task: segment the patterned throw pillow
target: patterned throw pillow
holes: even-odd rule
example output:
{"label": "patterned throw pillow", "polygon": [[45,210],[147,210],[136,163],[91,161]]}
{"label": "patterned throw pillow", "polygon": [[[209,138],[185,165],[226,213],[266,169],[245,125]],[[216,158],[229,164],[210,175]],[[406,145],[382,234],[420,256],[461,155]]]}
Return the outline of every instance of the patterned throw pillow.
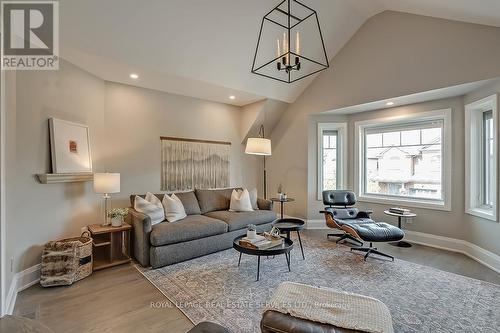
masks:
{"label": "patterned throw pillow", "polygon": [[247,189],[239,190],[238,192],[235,188],[231,194],[230,207],[229,211],[238,212],[244,212],[253,211],[249,193]]}
{"label": "patterned throw pillow", "polygon": [[165,213],[165,216],[168,222],[173,222],[184,219],[187,215],[184,208],[183,204],[179,198],[178,198],[175,193],[170,196],[166,194],[164,196],[163,201],[162,201]]}
{"label": "patterned throw pillow", "polygon": [[134,209],[139,212],[147,215],[150,217],[152,225],[157,224],[165,220],[165,214],[163,206],[160,200],[152,193],[148,192],[145,199],[141,198],[140,196],[136,196],[134,202]]}

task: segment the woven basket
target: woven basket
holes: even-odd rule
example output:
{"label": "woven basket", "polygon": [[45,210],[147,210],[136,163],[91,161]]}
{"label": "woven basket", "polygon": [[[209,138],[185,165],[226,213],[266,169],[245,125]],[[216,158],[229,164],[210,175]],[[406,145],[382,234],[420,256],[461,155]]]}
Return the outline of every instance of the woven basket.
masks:
{"label": "woven basket", "polygon": [[92,252],[92,239],[88,233],[84,233],[81,237],[69,238],[48,242],[45,246],[42,254],[41,273],[40,284],[44,287],[66,285],[70,285],[92,274],[92,267],[93,263]]}

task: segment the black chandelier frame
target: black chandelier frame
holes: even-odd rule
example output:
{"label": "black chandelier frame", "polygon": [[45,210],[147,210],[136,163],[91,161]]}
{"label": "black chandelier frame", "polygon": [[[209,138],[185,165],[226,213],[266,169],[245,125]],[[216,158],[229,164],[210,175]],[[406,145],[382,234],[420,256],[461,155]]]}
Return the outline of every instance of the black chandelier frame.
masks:
{"label": "black chandelier frame", "polygon": [[[262,19],[260,29],[251,72],[258,75],[271,79],[286,83],[292,83],[310,76],[329,68],[329,62],[318,16],[316,11],[310,7],[296,0],[284,0],[266,14]],[[315,17],[320,38],[324,57],[326,63],[323,63],[291,51],[290,52],[291,30],[312,16]],[[276,57],[262,65],[255,67],[256,60],[262,35],[262,31],[266,20],[287,30],[288,42],[288,50],[287,52]],[[297,71],[301,69],[300,59],[304,59],[323,67],[305,75],[292,80],[291,73],[294,69]],[[285,70],[288,75],[288,80],[286,80],[257,72],[261,69],[274,62],[277,62],[277,71]],[[303,18],[299,18],[291,13],[291,2],[295,3],[312,12]],[[284,25],[268,17],[268,16],[275,11],[287,15],[287,26]],[[280,8],[283,3],[287,2],[287,11]],[[292,18],[298,22],[292,25],[291,20]],[[292,57],[295,59],[294,65],[291,59]],[[281,63],[285,66],[286,67],[281,67]]]}

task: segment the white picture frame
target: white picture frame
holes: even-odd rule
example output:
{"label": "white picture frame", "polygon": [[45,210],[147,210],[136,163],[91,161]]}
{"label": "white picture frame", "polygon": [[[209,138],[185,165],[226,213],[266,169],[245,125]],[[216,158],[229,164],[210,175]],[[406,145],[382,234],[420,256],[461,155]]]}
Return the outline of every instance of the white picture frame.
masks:
{"label": "white picture frame", "polygon": [[58,174],[75,173],[92,173],[92,165],[91,150],[89,128],[87,125],[76,123],[54,118],[50,118],[49,123],[52,169],[52,173]]}

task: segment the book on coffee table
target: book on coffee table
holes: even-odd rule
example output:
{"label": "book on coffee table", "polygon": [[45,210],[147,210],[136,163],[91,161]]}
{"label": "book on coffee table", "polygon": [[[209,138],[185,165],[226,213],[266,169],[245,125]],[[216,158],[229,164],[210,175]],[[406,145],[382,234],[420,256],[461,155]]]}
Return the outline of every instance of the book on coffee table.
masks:
{"label": "book on coffee table", "polygon": [[249,239],[247,237],[243,238],[239,241],[240,245],[250,248],[254,249],[263,250],[271,248],[283,244],[283,239],[269,240],[262,236],[257,241],[255,238]]}

